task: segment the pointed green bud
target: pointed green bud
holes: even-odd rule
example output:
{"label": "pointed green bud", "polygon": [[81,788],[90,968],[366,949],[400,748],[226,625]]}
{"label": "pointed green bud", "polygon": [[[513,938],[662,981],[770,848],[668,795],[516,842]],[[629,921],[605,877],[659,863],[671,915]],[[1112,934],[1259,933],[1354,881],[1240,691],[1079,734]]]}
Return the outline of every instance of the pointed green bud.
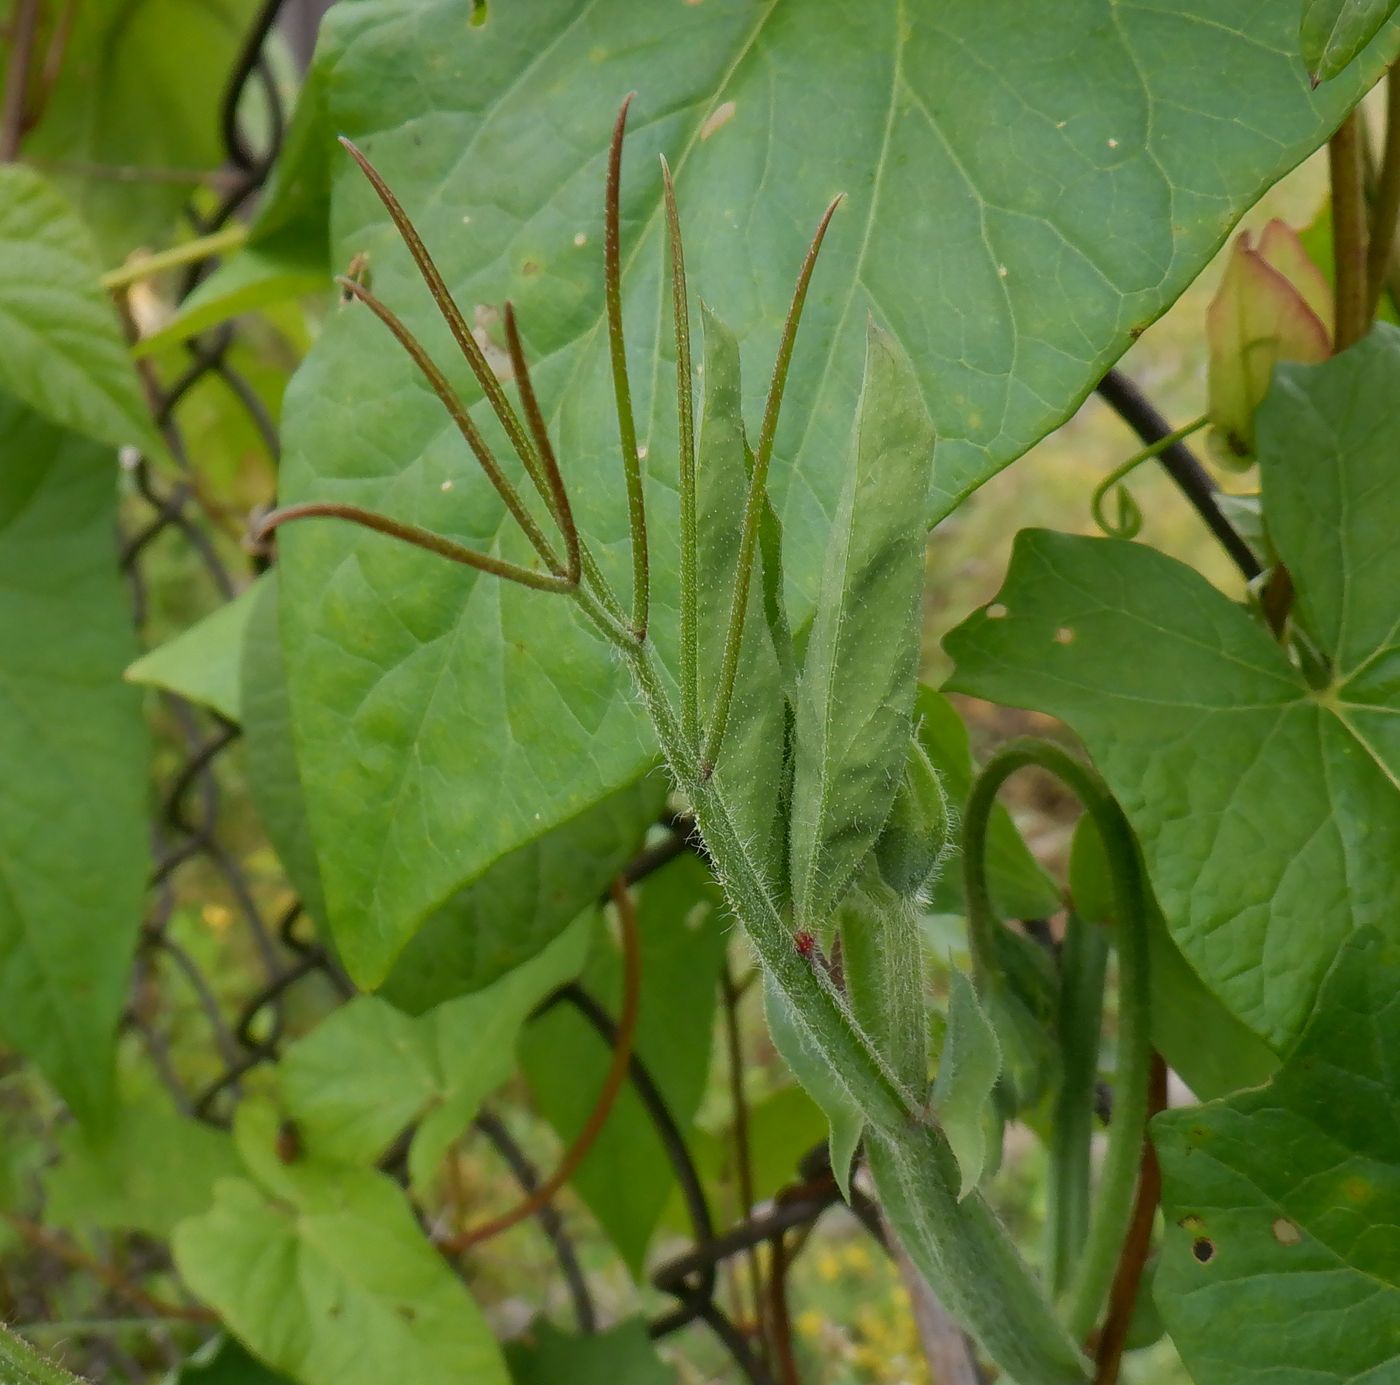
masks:
{"label": "pointed green bud", "polygon": [[907,900],[920,894],[929,886],[949,847],[949,806],[939,775],[917,741],[912,742],[902,779],[889,818],[874,848],[875,861],[883,882]]}

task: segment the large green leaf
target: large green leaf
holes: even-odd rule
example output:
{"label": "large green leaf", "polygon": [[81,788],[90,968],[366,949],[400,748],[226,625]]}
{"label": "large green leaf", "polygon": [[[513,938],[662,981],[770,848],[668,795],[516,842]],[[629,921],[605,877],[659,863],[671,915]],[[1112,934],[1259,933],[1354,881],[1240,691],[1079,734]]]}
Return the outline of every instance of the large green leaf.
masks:
{"label": "large green leaf", "polygon": [[0,357],[0,387],[57,424],[112,446],[135,444],[154,451],[159,448],[111,307],[99,285],[99,269],[87,231],[60,193],[36,172],[17,165],[0,166],[0,331],[6,346]]}
{"label": "large green leaf", "polygon": [[240,1151],[255,1181],[222,1179],[211,1211],[180,1223],[172,1240],[177,1267],[194,1292],[216,1309],[227,1326],[264,1361],[305,1385],[379,1385],[396,1378],[422,1385],[509,1385],[504,1363],[484,1317],[459,1280],[425,1238],[402,1191],[382,1173],[305,1159],[282,1164],[276,1156],[278,1117],[270,1107],[249,1101],[240,1106],[235,1131]]}
{"label": "large green leaf", "polygon": [[1319,1382],[1377,1385],[1400,1378],[1400,1093],[1400,946],[1368,930],[1350,937],[1321,989],[1315,1013],[1296,1047],[1268,1087],[1158,1117],[1151,1128],[1162,1166],[1167,1231],[1154,1293],[1175,1343],[1198,1385],[1301,1385]]}
{"label": "large green leaf", "polygon": [[1284,366],[1258,420],[1266,523],[1296,586],[1298,612],[1330,665],[1326,688],[1313,688],[1264,629],[1192,570],[1142,545],[1029,531],[1020,536],[998,600],[948,636],[958,687],[998,701],[1053,712],[1079,732],[1135,827],[1162,912],[1181,951],[1207,985],[1278,1051],[1297,1035],[1339,943],[1357,926],[1400,931],[1400,732],[1395,593],[1400,587],[1400,503],[1388,430],[1389,402],[1400,383],[1400,330],[1381,325],[1368,340],[1323,366]]}
{"label": "large green leaf", "polygon": [[[55,175],[79,208],[109,263],[137,248],[161,249],[194,187],[159,175],[175,170],[202,172],[218,169],[227,157],[221,126],[222,99],[256,8],[256,0],[86,0],[76,8],[60,76],[37,127],[24,140],[24,156],[56,166]],[[122,175],[124,170],[157,170],[152,177]]]}
{"label": "large green leaf", "polygon": [[307,1148],[319,1156],[347,1163],[373,1163],[401,1131],[417,1121],[407,1165],[414,1186],[425,1186],[452,1140],[464,1132],[485,1099],[515,1068],[516,1039],[528,1014],[544,996],[582,970],[591,934],[590,919],[582,919],[537,956],[485,989],[444,1003],[420,1017],[408,1017],[378,997],[360,996],[330,1015],[316,1030],[290,1047],[278,1068],[283,1101]]}
{"label": "large green leaf", "polygon": [[[637,906],[640,953],[641,992],[634,1052],[645,1063],[678,1127],[685,1132],[699,1107],[709,1067],[718,971],[725,944],[718,894],[701,862],[686,855],[647,880],[640,890]],[[573,1177],[572,1186],[597,1217],[634,1274],[639,1274],[650,1238],[665,1207],[675,1177],[645,1107],[629,1084],[622,1089],[601,1131]],[[594,1109],[611,1056],[601,1037],[572,1007],[559,1004],[527,1027],[520,1042],[522,1066],[544,1115],[566,1143],[574,1139]],[[599,938],[580,982],[614,1019],[619,1013],[623,963],[610,939]]]}
{"label": "large green leaf", "polygon": [[[485,26],[468,26],[459,0],[367,0],[332,10],[321,48],[326,127],[364,143],[413,212],[467,313],[487,326],[503,298],[517,303],[584,528],[608,570],[626,582],[626,533],[606,362],[599,263],[604,143],[621,94],[638,89],[623,200],[625,282],[641,439],[648,448],[658,638],[672,627],[675,513],[673,389],[657,353],[668,354],[657,150],[676,165],[693,282],[734,326],[754,362],[771,360],[796,267],[821,207],[837,190],[848,194],[813,284],[778,438],[773,476],[799,624],[809,609],[846,464],[844,451],[859,383],[865,318],[872,309],[912,356],[941,440],[931,510],[936,517],[1068,414],[1135,332],[1174,300],[1261,192],[1320,142],[1393,54],[1391,30],[1334,82],[1310,92],[1290,7],[1193,0],[1168,9],[1083,0],[1051,7],[969,0],[934,7],[711,0],[657,18],[629,0],[497,6]],[[287,644],[297,739],[333,924],[356,977],[372,985],[422,918],[494,860],[638,775],[653,749],[618,669],[557,599],[508,587],[324,523],[285,534]],[[357,501],[514,554],[519,544],[437,406],[367,312],[334,314],[288,396],[286,497]],[[379,290],[450,364],[449,339],[360,175],[342,158],[333,171],[331,257],[338,266],[367,251]],[[752,415],[767,373],[751,367],[746,386]]]}
{"label": "large green leaf", "polygon": [[928,461],[933,445],[932,425],[918,392],[912,364],[892,336],[869,323],[866,368],[849,469],[838,506],[802,671],[795,723],[796,758],[790,826],[793,897],[797,922],[810,929],[822,925],[885,825],[908,753],[917,657]]}
{"label": "large green leaf", "polygon": [[0,397],[0,435],[6,442],[0,494],[0,758],[6,770],[0,797],[0,1037],[33,1059],[82,1117],[97,1116],[110,1097],[115,1030],[126,996],[127,973],[141,917],[147,867],[146,788],[147,737],[138,691],[120,680],[135,651],[129,609],[117,574],[115,545],[116,463],[111,452],[54,427],[26,408]]}

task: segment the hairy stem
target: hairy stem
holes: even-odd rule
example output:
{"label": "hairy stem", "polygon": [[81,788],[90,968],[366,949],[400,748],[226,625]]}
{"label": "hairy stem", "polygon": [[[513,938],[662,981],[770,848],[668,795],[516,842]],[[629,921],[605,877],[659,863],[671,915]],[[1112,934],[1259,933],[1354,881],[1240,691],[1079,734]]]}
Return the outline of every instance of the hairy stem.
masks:
{"label": "hairy stem", "polygon": [[402,522],[357,506],[332,502],[309,502],[284,507],[266,516],[258,527],[256,537],[262,540],[283,524],[311,518],[327,518],[348,522],[370,529],[466,566],[541,591],[567,592],[572,589],[566,576],[539,572],[465,547],[422,527]]}
{"label": "hairy stem", "polygon": [[628,111],[634,94],[629,94],[618,111],[609,152],[605,207],[604,264],[605,303],[612,375],[627,498],[633,563],[633,602],[632,627],[639,641],[645,637],[649,616],[649,562],[643,484],[627,365],[621,302],[620,204],[621,155]]}
{"label": "hairy stem", "polygon": [[79,1379],[47,1359],[22,1338],[0,1323],[0,1378],[8,1385],[78,1385]]}
{"label": "hairy stem", "polygon": [[677,408],[679,427],[680,555],[680,674],[682,731],[694,745],[699,743],[697,498],[692,365],[687,288],[682,237],[671,172],[664,156],[661,161],[670,249],[676,355]]}

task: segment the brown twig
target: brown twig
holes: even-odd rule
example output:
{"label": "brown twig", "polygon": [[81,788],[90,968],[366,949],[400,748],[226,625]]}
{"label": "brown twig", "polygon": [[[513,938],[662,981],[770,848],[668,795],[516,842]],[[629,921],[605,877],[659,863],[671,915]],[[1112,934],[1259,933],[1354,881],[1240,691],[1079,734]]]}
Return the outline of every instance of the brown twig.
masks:
{"label": "brown twig", "polygon": [[0,162],[11,162],[17,157],[26,127],[26,115],[30,72],[39,16],[39,0],[18,0],[10,37],[10,52],[6,75],[3,109],[0,113]]}
{"label": "brown twig", "polygon": [[1365,335],[1370,321],[1368,279],[1367,232],[1362,151],[1357,114],[1352,112],[1334,134],[1328,146],[1332,203],[1336,322],[1335,333],[1335,350],[1341,352]]}
{"label": "brown twig", "polygon": [[[755,1201],[752,1168],[752,1152],[749,1137],[747,1098],[744,1089],[743,1057],[738,1022],[738,993],[726,959],[720,978],[722,992],[729,1079],[733,1112],[734,1158],[742,1218],[751,1215]],[[766,1340],[763,1281],[757,1247],[750,1247],[746,1255],[755,1320],[759,1329],[760,1340]]]}
{"label": "brown twig", "polygon": [[606,1123],[627,1076],[637,1024],[641,979],[640,943],[634,906],[621,876],[614,881],[611,893],[620,924],[624,964],[623,995],[612,1059],[590,1115],[551,1176],[529,1196],[506,1213],[461,1232],[441,1244],[443,1250],[454,1254],[495,1237],[536,1213],[557,1194],[578,1169]]}
{"label": "brown twig", "polygon": [[202,1322],[214,1322],[219,1319],[215,1313],[205,1307],[191,1307],[170,1303],[149,1293],[123,1276],[118,1269],[94,1258],[74,1244],[18,1214],[0,1209],[0,1216],[31,1246],[53,1255],[72,1268],[92,1275],[118,1296],[145,1313],[160,1318]]}
{"label": "brown twig", "polygon": [[794,1351],[787,1297],[787,1277],[788,1261],[785,1232],[780,1230],[769,1242],[771,1255],[771,1272],[768,1280],[767,1307],[767,1328],[781,1385],[801,1385]]}
{"label": "brown twig", "polygon": [[[1151,1242],[1151,1235],[1161,1191],[1161,1170],[1151,1139],[1148,1133],[1144,1136],[1141,1167],[1134,1209],[1111,1288],[1107,1315],[1094,1347],[1096,1371],[1094,1385],[1116,1385],[1124,1349],[1133,1317],[1140,1285]],[[1149,1077],[1148,1119],[1164,1109],[1167,1103],[1167,1067],[1160,1054],[1153,1052]]]}

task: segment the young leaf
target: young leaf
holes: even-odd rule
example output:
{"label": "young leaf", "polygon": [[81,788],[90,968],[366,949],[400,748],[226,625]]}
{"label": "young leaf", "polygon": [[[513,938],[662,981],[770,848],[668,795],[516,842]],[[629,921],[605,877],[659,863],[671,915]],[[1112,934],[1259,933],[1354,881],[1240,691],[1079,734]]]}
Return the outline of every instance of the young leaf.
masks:
{"label": "young leaf", "polygon": [[920,930],[913,902],[885,885],[869,864],[838,910],[842,968],[854,1018],[862,1026],[906,1090],[918,1093],[926,1088],[928,1073],[928,1019],[924,989],[924,962]]}
{"label": "young leaf", "polygon": [[124,676],[128,682],[156,687],[208,707],[234,723],[242,721],[242,668],[244,636],[261,588],[273,580],[267,575],[170,640],[140,657],[126,669]]}
{"label": "young leaf", "polygon": [[[704,396],[697,462],[697,515],[699,686],[702,725],[714,701],[734,594],[749,477],[743,419],[739,348],[733,334],[708,308],[703,308],[704,352]],[[764,608],[764,580],[753,580],[751,588],[733,700],[714,776],[737,829],[773,877],[779,872],[774,838],[783,769],[783,700],[779,669]]]}
{"label": "young leaf", "polygon": [[837,1078],[825,1057],[813,1049],[795,1022],[788,1003],[776,986],[765,979],[764,988],[765,1016],[773,1045],[805,1091],[826,1116],[829,1128],[829,1157],[833,1174],[844,1198],[850,1201],[850,1182],[854,1159],[864,1130],[864,1119],[857,1104]]}
{"label": "young leaf", "polygon": [[126,998],[128,969],[140,922],[147,875],[147,734],[138,691],[120,680],[135,651],[128,604],[115,564],[116,470],[111,452],[56,428],[25,407],[0,397],[0,435],[6,442],[0,474],[0,650],[0,764],[5,765],[6,787],[0,798],[0,854],[5,882],[0,897],[0,1039],[31,1057],[83,1120],[102,1115],[109,1103],[116,1025]]}
{"label": "young leaf", "polygon": [[0,167],[0,333],[7,345],[0,357],[0,388],[56,424],[113,447],[131,444],[153,453],[162,451],[145,406],[111,306],[98,283],[100,271],[85,227],[58,191],[33,170],[15,163]]}
{"label": "young leaf", "polygon": [[1154,1293],[1172,1337],[1198,1385],[1233,1385],[1242,1378],[1279,1383],[1309,1378],[1341,1382],[1381,1381],[1393,1376],[1400,1330],[1400,1160],[1396,1160],[1400,1109],[1400,946],[1368,929],[1350,936],[1318,993],[1316,1008],[1297,1045],[1269,1084],[1198,1108],[1167,1112],[1153,1121],[1152,1132],[1162,1167],[1166,1234]]}
{"label": "young leaf", "polygon": [[[699,1107],[709,1066],[718,974],[726,940],[718,894],[700,860],[687,854],[646,880],[637,894],[637,918],[641,947],[641,993],[634,1052],[646,1065],[678,1126],[685,1132]],[[622,1089],[601,1131],[570,1183],[596,1216],[634,1274],[638,1273],[675,1177],[644,1106],[630,1084]],[[521,1039],[522,1066],[542,1112],[564,1142],[572,1141],[592,1112],[609,1063],[609,1050],[602,1037],[571,1007],[558,1004],[529,1025]],[[621,957],[609,939],[598,939],[580,980],[584,989],[614,1020],[618,1014],[622,976]]]}
{"label": "young leaf", "polygon": [[1393,726],[1400,703],[1392,671],[1397,651],[1394,592],[1400,585],[1400,503],[1386,427],[1389,403],[1400,386],[1400,330],[1381,323],[1364,342],[1321,366],[1283,365],[1257,422],[1268,529],[1297,589],[1296,615],[1331,665],[1330,686],[1315,689],[1266,631],[1190,569],[1142,545],[1029,531],[1020,536],[998,604],[966,621],[946,641],[958,664],[953,685],[966,692],[1059,715],[1080,734],[1132,823],[1169,930],[1188,962],[1234,1013],[1277,1051],[1298,1035],[1326,969],[1348,932],[1370,925],[1395,935],[1400,878],[1400,740]]}
{"label": "young leaf", "polygon": [[908,749],[918,638],[918,601],[923,575],[924,516],[934,435],[909,362],[891,336],[870,323],[866,371],[854,442],[854,459],[833,526],[821,591],[803,665],[796,719],[796,763],[791,816],[791,871],[797,925],[810,929],[820,924],[839,900],[888,817]]}
{"label": "young leaf", "polygon": [[464,1286],[425,1239],[403,1192],[384,1174],[302,1158],[283,1165],[276,1154],[279,1117],[270,1107],[249,1099],[239,1107],[235,1131],[239,1149],[255,1181],[221,1180],[213,1209],[179,1224],[172,1239],[177,1268],[194,1292],[216,1309],[231,1331],[264,1361],[305,1385],[378,1385],[394,1377],[424,1385],[508,1385],[508,1376],[489,1325]]}
{"label": "young leaf", "polygon": [[1304,0],[1299,38],[1303,60],[1315,82],[1325,81],[1336,76],[1360,54],[1386,23],[1396,9],[1397,0]]}
{"label": "young leaf", "polygon": [[990,1099],[1001,1069],[1001,1057],[996,1033],[981,1008],[971,982],[960,970],[951,970],[948,1027],[932,1094],[933,1113],[955,1156],[961,1175],[960,1199],[966,1198],[979,1184],[989,1160],[987,1117],[992,1104]]}
{"label": "young leaf", "polygon": [[277,1070],[284,1106],[308,1151],[320,1158],[353,1164],[372,1164],[402,1130],[419,1121],[409,1153],[410,1180],[416,1188],[426,1186],[451,1141],[465,1131],[484,1099],[514,1071],[516,1039],[529,1013],[546,994],[581,971],[591,935],[591,918],[582,919],[536,957],[483,991],[451,1000],[414,1019],[375,997],[358,997],[330,1015],[312,1033],[289,1047]]}
{"label": "young leaf", "polygon": [[72,1124],[61,1131],[58,1141],[59,1160],[44,1171],[45,1224],[88,1232],[95,1228],[136,1230],[158,1238],[168,1237],[177,1221],[208,1209],[216,1180],[237,1174],[240,1166],[229,1135],[175,1111],[167,1101],[146,1098],[122,1103],[108,1129],[93,1132]]}

